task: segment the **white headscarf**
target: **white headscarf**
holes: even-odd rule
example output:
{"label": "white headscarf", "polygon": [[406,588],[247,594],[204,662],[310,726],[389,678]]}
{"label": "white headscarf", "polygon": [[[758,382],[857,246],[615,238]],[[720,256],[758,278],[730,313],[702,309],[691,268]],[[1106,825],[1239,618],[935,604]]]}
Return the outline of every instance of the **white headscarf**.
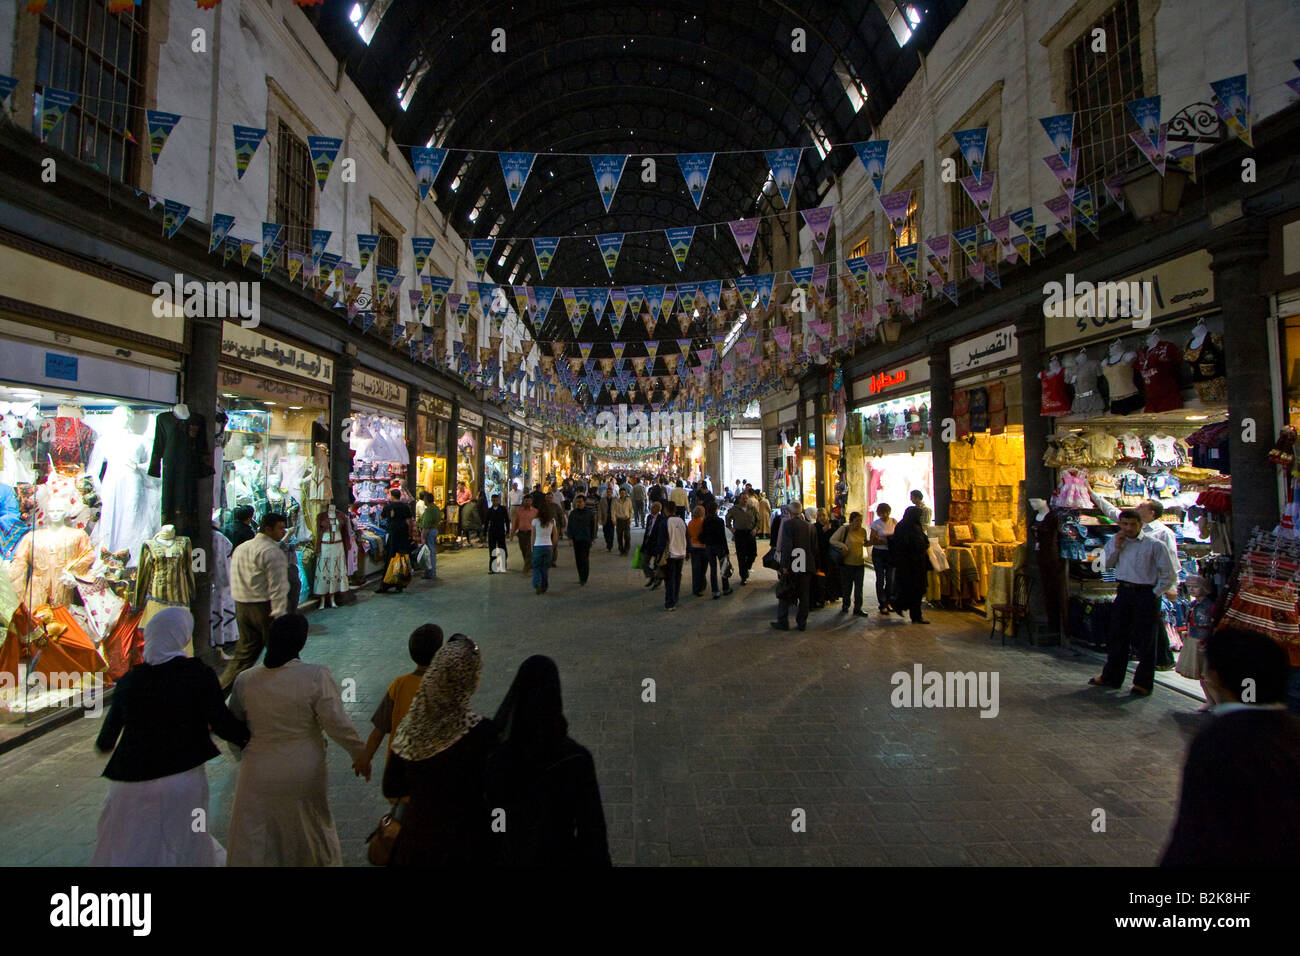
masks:
{"label": "white headscarf", "polygon": [[144,661],[151,665],[158,665],[172,659],[186,656],[185,651],[193,636],[194,622],[191,613],[183,607],[169,607],[161,610],[151,618],[145,627]]}

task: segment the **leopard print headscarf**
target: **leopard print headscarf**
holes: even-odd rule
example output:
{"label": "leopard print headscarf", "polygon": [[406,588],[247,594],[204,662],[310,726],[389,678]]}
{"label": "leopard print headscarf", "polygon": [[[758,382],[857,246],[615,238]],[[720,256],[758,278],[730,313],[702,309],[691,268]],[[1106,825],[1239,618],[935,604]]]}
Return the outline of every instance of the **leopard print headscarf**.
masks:
{"label": "leopard print headscarf", "polygon": [[427,759],[451,747],[482,719],[469,710],[470,701],[479,684],[481,673],[481,654],[473,641],[462,635],[456,635],[437,651],[408,712],[394,734],[392,752],[409,761],[417,761]]}

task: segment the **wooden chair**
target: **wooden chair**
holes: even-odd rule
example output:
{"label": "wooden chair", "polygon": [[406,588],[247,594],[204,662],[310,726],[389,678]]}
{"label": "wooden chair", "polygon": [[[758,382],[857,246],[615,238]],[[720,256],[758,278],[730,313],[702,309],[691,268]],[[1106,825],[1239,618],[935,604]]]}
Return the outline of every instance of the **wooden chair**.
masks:
{"label": "wooden chair", "polygon": [[1005,645],[1008,625],[1015,626],[1027,620],[1030,591],[1032,587],[1032,581],[1028,575],[1023,572],[1017,572],[1014,576],[1011,603],[995,605],[992,614],[992,622],[990,630],[990,639],[1001,622],[1002,645]]}

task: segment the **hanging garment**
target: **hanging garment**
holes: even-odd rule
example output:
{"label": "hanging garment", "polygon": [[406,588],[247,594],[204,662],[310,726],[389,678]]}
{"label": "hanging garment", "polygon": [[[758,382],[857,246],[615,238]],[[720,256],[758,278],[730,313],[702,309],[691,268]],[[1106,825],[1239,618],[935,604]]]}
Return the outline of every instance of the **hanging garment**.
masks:
{"label": "hanging garment", "polygon": [[43,424],[40,431],[40,442],[37,449],[37,464],[39,469],[42,462],[52,462],[55,471],[64,476],[75,476],[84,472],[91,456],[96,439],[95,432],[79,417],[63,416]]}
{"label": "hanging garment", "polygon": [[953,415],[956,427],[956,437],[960,438],[969,435],[971,430],[970,399],[970,391],[965,389],[953,391]]}
{"label": "hanging garment", "polygon": [[210,640],[211,646],[235,643],[238,639],[235,602],[231,590],[230,565],[233,547],[231,541],[222,533],[214,529],[212,533],[213,562],[211,567]]}
{"label": "hanging garment", "polygon": [[1001,435],[1006,432],[1007,414],[1005,396],[1005,384],[1000,382],[991,384],[987,387],[988,397],[988,422],[990,435]]}
{"label": "hanging garment", "polygon": [[86,575],[74,575],[86,614],[90,633],[96,643],[103,643],[122,611],[128,586],[123,577],[126,565],[127,552],[112,553],[101,550],[98,559]]}
{"label": "hanging garment", "polygon": [[1150,464],[1155,467],[1174,467],[1182,463],[1182,457],[1178,448],[1178,441],[1175,437],[1164,435],[1151,435],[1148,440],[1151,448]]}
{"label": "hanging garment", "polygon": [[1124,459],[1130,459],[1136,461],[1145,461],[1146,453],[1142,440],[1138,435],[1131,433],[1125,433],[1119,437],[1119,456]]}
{"label": "hanging garment", "polygon": [[1039,372],[1038,377],[1041,383],[1042,391],[1040,406],[1040,414],[1044,417],[1059,417],[1070,414],[1071,408],[1068,392],[1068,386],[1065,380],[1066,371],[1063,367],[1054,373],[1047,371]]}
{"label": "hanging garment", "polygon": [[111,552],[136,549],[140,543],[156,534],[160,527],[159,510],[161,495],[161,482],[147,475],[149,460],[148,449],[142,439],[127,432],[115,432],[101,437],[99,444],[105,445],[103,474],[101,482],[101,514],[97,538],[99,546]]}
{"label": "hanging garment", "polygon": [[195,584],[192,566],[191,543],[189,538],[178,535],[169,542],[153,537],[142,544],[133,605],[140,608],[150,601],[163,605],[189,607],[193,600]]}
{"label": "hanging garment", "polygon": [[24,522],[17,495],[12,487],[0,483],[0,558],[9,559],[24,535],[30,530]]}
{"label": "hanging garment", "polygon": [[989,402],[988,391],[984,386],[970,389],[969,405],[970,409],[970,427],[972,432],[984,432],[988,430],[988,408]]}
{"label": "hanging garment", "polygon": [[1145,396],[1144,412],[1157,413],[1184,407],[1178,379],[1179,370],[1184,357],[1173,343],[1161,340],[1153,347],[1140,350],[1135,365],[1142,378]]}
{"label": "hanging garment", "polygon": [[1051,504],[1055,507],[1075,509],[1089,509],[1093,507],[1092,500],[1088,492],[1088,482],[1087,473],[1076,469],[1066,469],[1061,476],[1061,482],[1052,497]]}
{"label": "hanging garment", "polygon": [[24,419],[9,412],[0,421],[0,440],[3,444],[3,461],[0,465],[0,482],[13,486],[22,483],[34,483],[36,479],[35,457],[38,435],[38,425],[30,419]]}
{"label": "hanging garment", "polygon": [[175,525],[177,534],[189,537],[199,533],[197,485],[198,480],[211,474],[212,460],[209,445],[208,425],[204,416],[191,412],[189,418],[182,420],[169,411],[158,416],[155,422],[155,436],[149,471],[151,477],[162,478],[161,511],[161,525]]}
{"label": "hanging garment", "polygon": [[1107,433],[1098,431],[1084,433],[1081,438],[1086,445],[1086,464],[1096,467],[1108,468],[1116,462],[1118,456],[1119,440]]}
{"label": "hanging garment", "polygon": [[1221,403],[1227,398],[1227,386],[1224,344],[1222,336],[1213,332],[1205,338],[1198,348],[1187,347],[1184,356],[1191,366],[1194,386],[1202,402],[1207,403]]}
{"label": "hanging garment", "polygon": [[338,514],[331,518],[327,512],[318,517],[316,529],[316,564],[312,592],[318,596],[348,591],[349,587],[347,579],[348,552],[351,542],[346,523]]}
{"label": "hanging garment", "polygon": [[1101,365],[1095,359],[1087,358],[1076,363],[1074,377],[1075,396],[1071,408],[1071,414],[1081,416],[1093,416],[1103,413],[1107,408],[1098,386],[1098,380],[1101,374]]}
{"label": "hanging garment", "polygon": [[1143,399],[1139,390],[1135,383],[1135,368],[1133,363],[1122,359],[1117,362],[1105,361],[1101,367],[1107,383],[1110,402],[1109,408],[1112,414],[1127,415],[1142,407]]}

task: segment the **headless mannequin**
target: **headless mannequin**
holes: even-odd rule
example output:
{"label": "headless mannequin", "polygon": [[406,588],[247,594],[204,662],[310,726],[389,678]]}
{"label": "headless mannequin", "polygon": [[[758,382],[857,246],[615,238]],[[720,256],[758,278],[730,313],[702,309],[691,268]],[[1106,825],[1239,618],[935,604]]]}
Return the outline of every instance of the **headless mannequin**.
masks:
{"label": "headless mannequin", "polygon": [[1199,320],[1193,330],[1192,337],[1189,343],[1189,347],[1193,349],[1201,347],[1209,333],[1208,327],[1203,320]]}
{"label": "headless mannequin", "polygon": [[[1136,353],[1130,350],[1126,350],[1122,339],[1118,339],[1111,344],[1105,364],[1110,365],[1114,365],[1123,362],[1132,363],[1137,357]],[[1158,335],[1153,332],[1152,336],[1158,342]]]}
{"label": "headless mannequin", "polygon": [[240,504],[252,504],[257,496],[257,492],[262,486],[262,464],[256,457],[257,447],[252,444],[245,444],[242,456],[233,463],[233,473],[227,484],[227,508],[233,508]]}
{"label": "headless mannequin", "polygon": [[1072,368],[1068,370],[1066,376],[1068,384],[1074,384],[1077,378],[1077,368],[1088,360],[1088,354],[1086,349],[1081,349],[1076,353]]}
{"label": "headless mannequin", "polygon": [[1161,341],[1158,331],[1154,330],[1147,336],[1146,345],[1149,348],[1155,348]]}
{"label": "headless mannequin", "polygon": [[1048,370],[1051,374],[1055,374],[1061,371],[1062,366],[1059,360],[1056,356],[1053,355],[1049,363]]}

